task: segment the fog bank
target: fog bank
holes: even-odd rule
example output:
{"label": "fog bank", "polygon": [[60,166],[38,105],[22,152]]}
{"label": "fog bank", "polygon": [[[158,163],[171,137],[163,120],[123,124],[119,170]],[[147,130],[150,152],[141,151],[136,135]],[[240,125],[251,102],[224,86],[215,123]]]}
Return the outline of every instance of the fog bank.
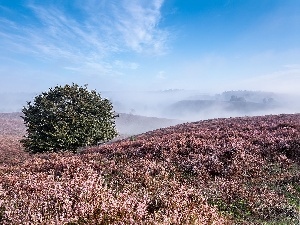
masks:
{"label": "fog bank", "polygon": [[[112,101],[115,111],[119,113],[149,117],[161,118],[185,121],[195,121],[205,119],[229,117],[265,115],[269,114],[296,113],[300,113],[300,95],[295,95],[269,92],[253,91],[228,91],[220,93],[205,93],[198,91],[176,90],[172,90],[140,92],[129,91],[109,92],[99,92],[102,97],[107,98]],[[27,101],[32,101],[37,94],[35,93],[0,93],[0,112],[21,112],[23,106],[25,106]],[[126,117],[131,121],[133,118]],[[138,130],[141,130],[142,124]]]}

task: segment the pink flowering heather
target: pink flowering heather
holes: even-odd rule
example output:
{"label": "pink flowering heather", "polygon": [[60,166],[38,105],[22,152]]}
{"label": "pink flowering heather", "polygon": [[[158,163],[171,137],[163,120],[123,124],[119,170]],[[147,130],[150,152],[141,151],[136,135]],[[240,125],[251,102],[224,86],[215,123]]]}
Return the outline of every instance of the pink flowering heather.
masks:
{"label": "pink flowering heather", "polygon": [[[89,148],[77,154],[65,153],[53,153],[30,155],[24,152],[18,141],[23,134],[23,129],[8,125],[17,121],[7,119],[3,126],[8,126],[9,130],[2,128],[3,133],[0,137],[0,224],[167,224],[298,224],[300,201],[300,174],[299,169],[300,157],[300,114],[208,120],[183,124],[142,134],[131,138]],[[7,133],[11,129],[19,132]]]}

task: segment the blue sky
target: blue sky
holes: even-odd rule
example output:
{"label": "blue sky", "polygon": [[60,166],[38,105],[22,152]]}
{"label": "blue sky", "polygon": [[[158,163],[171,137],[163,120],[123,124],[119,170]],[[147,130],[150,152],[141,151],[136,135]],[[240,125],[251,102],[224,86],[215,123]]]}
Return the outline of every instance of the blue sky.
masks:
{"label": "blue sky", "polygon": [[216,93],[227,90],[254,90],[284,92],[300,92],[300,0],[294,0],[135,0],[0,0],[0,92],[24,92],[43,91],[52,86],[75,82],[81,85],[88,84],[90,88],[100,91],[131,90],[153,90],[176,89],[199,90],[203,92]]}

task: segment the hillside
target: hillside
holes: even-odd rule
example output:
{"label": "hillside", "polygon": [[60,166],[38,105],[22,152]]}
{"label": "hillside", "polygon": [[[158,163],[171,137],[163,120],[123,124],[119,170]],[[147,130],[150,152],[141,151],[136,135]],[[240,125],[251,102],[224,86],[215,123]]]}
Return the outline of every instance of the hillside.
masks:
{"label": "hillside", "polygon": [[[138,134],[153,130],[160,128],[166,127],[177,124],[182,123],[183,121],[171,119],[167,119],[154,117],[148,117],[130,114],[120,113],[116,120],[116,127],[120,136],[124,137]],[[20,135],[25,135],[25,127],[23,123],[23,119],[21,117],[23,113],[0,113],[0,134],[11,135],[11,134]]]}
{"label": "hillside", "polygon": [[278,110],[278,105],[271,103],[264,103],[245,101],[231,101],[209,100],[183,100],[172,104],[165,109],[165,113],[170,116],[176,118],[182,118],[192,120],[195,118],[201,118],[210,119],[210,118],[243,116],[248,115],[264,115],[268,112],[270,112]]}
{"label": "hillside", "polygon": [[208,120],[182,124],[149,132],[112,143],[90,148],[79,154],[53,154],[29,155],[23,152],[21,147],[13,144],[9,138],[18,136],[13,134],[2,136],[0,152],[0,223],[9,224],[28,223],[67,224],[298,224],[300,200],[300,114],[288,114],[256,117],[245,117]]}
{"label": "hillside", "polygon": [[130,114],[120,113],[118,118],[116,118],[116,127],[120,134],[129,135],[134,135],[142,133],[160,128],[168,127],[174,125],[182,123],[183,121],[172,119],[159,118],[155,117],[150,117],[135,115]]}

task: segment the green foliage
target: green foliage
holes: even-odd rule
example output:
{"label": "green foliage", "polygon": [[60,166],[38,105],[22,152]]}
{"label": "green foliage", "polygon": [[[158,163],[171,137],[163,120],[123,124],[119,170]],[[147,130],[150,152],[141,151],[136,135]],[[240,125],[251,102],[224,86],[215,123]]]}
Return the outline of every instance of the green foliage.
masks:
{"label": "green foliage", "polygon": [[238,199],[234,201],[231,203],[227,203],[221,199],[213,199],[215,200],[210,200],[210,202],[211,204],[216,206],[220,212],[224,212],[236,219],[236,220],[245,219],[250,216],[251,216],[252,213],[250,207],[246,201],[242,199]]}
{"label": "green foliage", "polygon": [[112,104],[109,100],[101,98],[101,96],[93,90],[91,91],[87,90],[87,86],[81,87],[73,83],[72,85],[58,86],[49,89],[49,91],[36,96],[33,103],[27,101],[27,106],[22,109],[24,116],[22,117],[27,128],[27,136],[21,141],[26,151],[33,153],[52,151],[52,152],[65,151],[71,151],[75,152],[79,147],[90,145],[94,145],[101,141],[106,141],[114,138],[117,134],[115,127],[115,120],[116,116],[113,110]]}
{"label": "green foliage", "polygon": [[135,136],[131,136],[130,139],[130,141],[135,141],[136,139],[136,137]]}

